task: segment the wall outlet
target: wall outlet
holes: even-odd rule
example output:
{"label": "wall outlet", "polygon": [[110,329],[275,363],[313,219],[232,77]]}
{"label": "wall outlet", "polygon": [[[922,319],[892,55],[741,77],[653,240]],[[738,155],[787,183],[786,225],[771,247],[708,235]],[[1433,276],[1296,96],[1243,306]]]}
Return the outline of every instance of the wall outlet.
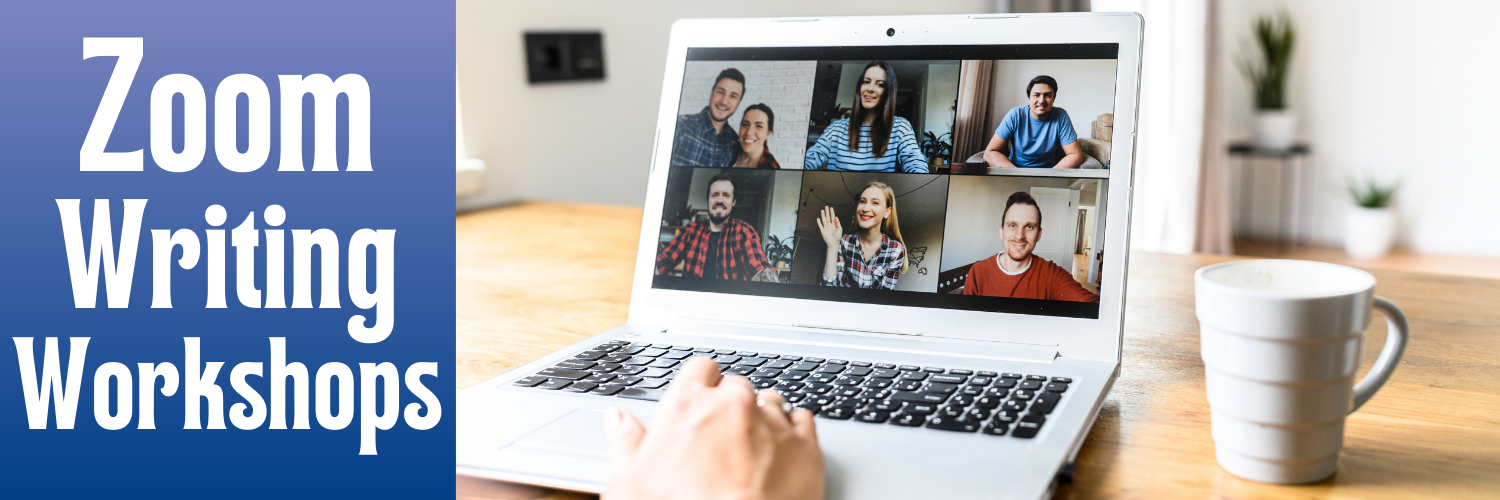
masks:
{"label": "wall outlet", "polygon": [[573,32],[571,33],[524,33],[525,41],[528,79],[530,83],[583,80],[603,80],[605,75],[601,32]]}

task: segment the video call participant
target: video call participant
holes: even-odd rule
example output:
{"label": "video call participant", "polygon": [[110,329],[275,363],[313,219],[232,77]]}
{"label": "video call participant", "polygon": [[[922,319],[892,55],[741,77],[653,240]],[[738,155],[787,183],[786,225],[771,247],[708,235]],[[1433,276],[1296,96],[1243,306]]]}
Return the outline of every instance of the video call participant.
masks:
{"label": "video call participant", "polygon": [[1098,302],[1099,296],[1083,288],[1067,270],[1048,260],[1034,256],[1033,251],[1042,234],[1041,214],[1034,198],[1026,192],[1016,192],[1008,198],[1002,217],[1000,232],[1003,250],[992,258],[986,258],[972,265],[963,285],[962,294],[1018,298],[1083,302]]}
{"label": "video call participant", "polygon": [[855,231],[845,235],[832,207],[826,205],[816,223],[827,248],[824,267],[820,277],[820,284],[827,286],[892,290],[907,267],[907,256],[898,227],[894,192],[888,185],[878,182],[869,182],[859,196],[854,219]]}
{"label": "video call participant", "polygon": [[[1058,88],[1056,80],[1049,76],[1041,75],[1032,79],[1027,86],[1028,105],[1012,108],[1002,119],[983,155],[987,164],[992,167],[1055,168],[1077,168],[1086,160],[1081,147],[1077,142],[1077,134],[1066,111],[1053,106]],[[1008,155],[1004,152],[1009,145]]]}
{"label": "video call participant", "polygon": [[727,167],[732,163],[738,150],[739,138],[734,129],[727,124],[727,120],[736,112],[743,96],[745,87],[745,76],[735,68],[728,68],[719,73],[711,90],[710,103],[699,113],[680,115],[677,121],[672,159],[672,165],[703,167]]}
{"label": "video call participant", "polygon": [[774,114],[768,106],[762,103],[749,106],[743,114],[739,134],[739,144],[740,148],[736,153],[732,166],[738,168],[780,169],[779,164],[768,149],[768,138],[774,131]]}
{"label": "video call participant", "polygon": [[[804,168],[811,170],[928,173],[928,161],[920,149],[913,127],[905,118],[895,116],[897,85],[896,74],[885,61],[872,61],[864,68],[859,84],[858,104],[854,106],[852,118],[837,120],[830,124],[806,154]],[[850,123],[859,123],[858,129],[851,134]]]}
{"label": "video call participant", "polygon": [[656,274],[663,274],[676,266],[679,261],[684,262],[684,276],[734,280],[777,282],[777,272],[765,257],[761,247],[761,239],[756,229],[746,222],[730,217],[735,203],[735,187],[733,179],[726,174],[719,174],[710,179],[708,190],[709,220],[693,222],[674,238],[659,254],[656,260]]}

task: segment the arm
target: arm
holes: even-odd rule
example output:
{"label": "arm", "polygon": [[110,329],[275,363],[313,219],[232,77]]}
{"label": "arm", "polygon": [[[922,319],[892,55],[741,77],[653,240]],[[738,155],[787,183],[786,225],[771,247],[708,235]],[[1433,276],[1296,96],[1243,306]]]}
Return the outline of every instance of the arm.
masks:
{"label": "arm", "polygon": [[911,127],[910,122],[899,117],[896,122],[896,126],[892,133],[892,138],[897,139],[898,143],[895,148],[901,172],[909,173],[929,173],[929,161],[922,152],[916,140],[915,133]]}
{"label": "arm", "polygon": [[1077,169],[1085,160],[1085,156],[1082,151],[1081,147],[1075,139],[1075,141],[1061,146],[1065,155],[1054,167],[1060,169]]}
{"label": "arm", "polygon": [[742,224],[743,230],[739,232],[737,239],[746,257],[746,264],[755,271],[750,280],[755,281],[777,282],[775,269],[767,259],[759,245],[761,240],[758,234],[747,224]]}
{"label": "arm", "polygon": [[885,267],[885,272],[878,283],[874,283],[878,289],[894,290],[902,273],[902,269],[905,258],[905,250],[904,246],[898,246],[892,260]]}
{"label": "arm", "polygon": [[836,216],[832,207],[825,206],[817,221],[820,234],[826,246],[825,261],[820,277],[820,284],[832,286],[837,284],[840,269],[839,254],[842,233],[841,224]]}
{"label": "arm", "polygon": [[804,162],[804,170],[819,170],[826,169],[829,160],[837,151],[838,145],[834,144],[833,135],[842,135],[834,132],[841,130],[847,135],[847,120],[836,120],[825,129],[823,133],[812,147],[807,150]]}
{"label": "arm", "polygon": [[1099,302],[1099,296],[1085,289],[1065,270],[1058,266],[1051,266],[1055,270],[1052,274],[1051,283],[1049,294],[1056,300],[1079,302]]}
{"label": "arm", "polygon": [[1008,145],[1008,141],[1002,138],[998,135],[994,135],[983,153],[983,157],[987,164],[992,167],[1013,168],[1017,168],[1008,158],[1004,151]]}
{"label": "arm", "polygon": [[960,293],[964,295],[979,295],[978,289],[979,285],[977,282],[975,270],[974,266],[978,264],[973,264],[965,277],[965,279]]}
{"label": "arm", "polygon": [[684,229],[658,253],[656,260],[656,275],[664,274],[672,268],[681,259],[682,253],[686,245],[685,241],[686,237],[689,233],[688,229]]}

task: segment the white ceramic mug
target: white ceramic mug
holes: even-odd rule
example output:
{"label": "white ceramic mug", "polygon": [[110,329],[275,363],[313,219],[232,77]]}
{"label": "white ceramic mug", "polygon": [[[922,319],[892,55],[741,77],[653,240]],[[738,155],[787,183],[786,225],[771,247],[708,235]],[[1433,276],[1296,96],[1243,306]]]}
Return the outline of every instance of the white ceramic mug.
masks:
{"label": "white ceramic mug", "polygon": [[[1247,260],[1216,264],[1199,269],[1195,275],[1195,297],[1217,460],[1224,469],[1239,477],[1263,482],[1293,484],[1320,481],[1335,472],[1342,443],[1344,418],[1371,398],[1389,377],[1404,352],[1409,334],[1406,317],[1394,303],[1374,295],[1375,277],[1364,271],[1334,264],[1292,260]],[[1365,332],[1373,308],[1381,310],[1388,318],[1389,331],[1385,346],[1368,374],[1355,385],[1354,376],[1359,366]]]}

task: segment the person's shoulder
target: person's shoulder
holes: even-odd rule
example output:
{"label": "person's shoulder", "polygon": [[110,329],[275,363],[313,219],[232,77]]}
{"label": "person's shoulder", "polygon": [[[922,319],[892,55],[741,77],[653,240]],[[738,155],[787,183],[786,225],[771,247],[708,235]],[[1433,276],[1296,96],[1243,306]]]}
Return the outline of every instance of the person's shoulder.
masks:
{"label": "person's shoulder", "polygon": [[1030,114],[1029,105],[1022,105],[1013,108],[1006,112],[1006,118],[1014,117],[1018,118],[1026,114]]}
{"label": "person's shoulder", "polygon": [[1051,119],[1055,121],[1070,121],[1069,115],[1065,109],[1058,107],[1054,107],[1052,113]]}
{"label": "person's shoulder", "polygon": [[909,121],[903,117],[898,116],[894,118],[893,129],[898,130],[903,130],[910,132],[913,128]]}
{"label": "person's shoulder", "polygon": [[1059,265],[1047,259],[1033,255],[1033,259],[1030,270],[1038,273],[1047,275],[1050,278],[1056,278],[1061,276],[1069,280],[1073,279],[1071,274]]}
{"label": "person's shoulder", "polygon": [[883,238],[885,238],[887,245],[895,249],[900,252],[904,252],[905,248],[904,243],[899,240],[892,238],[887,235],[883,235]]}
{"label": "person's shoulder", "polygon": [[728,224],[734,226],[736,230],[743,231],[747,231],[751,233],[758,233],[754,226],[747,222],[736,217],[729,218]]}
{"label": "person's shoulder", "polygon": [[847,130],[849,125],[849,118],[840,118],[842,119],[835,120],[829,125],[825,131],[842,130]]}

